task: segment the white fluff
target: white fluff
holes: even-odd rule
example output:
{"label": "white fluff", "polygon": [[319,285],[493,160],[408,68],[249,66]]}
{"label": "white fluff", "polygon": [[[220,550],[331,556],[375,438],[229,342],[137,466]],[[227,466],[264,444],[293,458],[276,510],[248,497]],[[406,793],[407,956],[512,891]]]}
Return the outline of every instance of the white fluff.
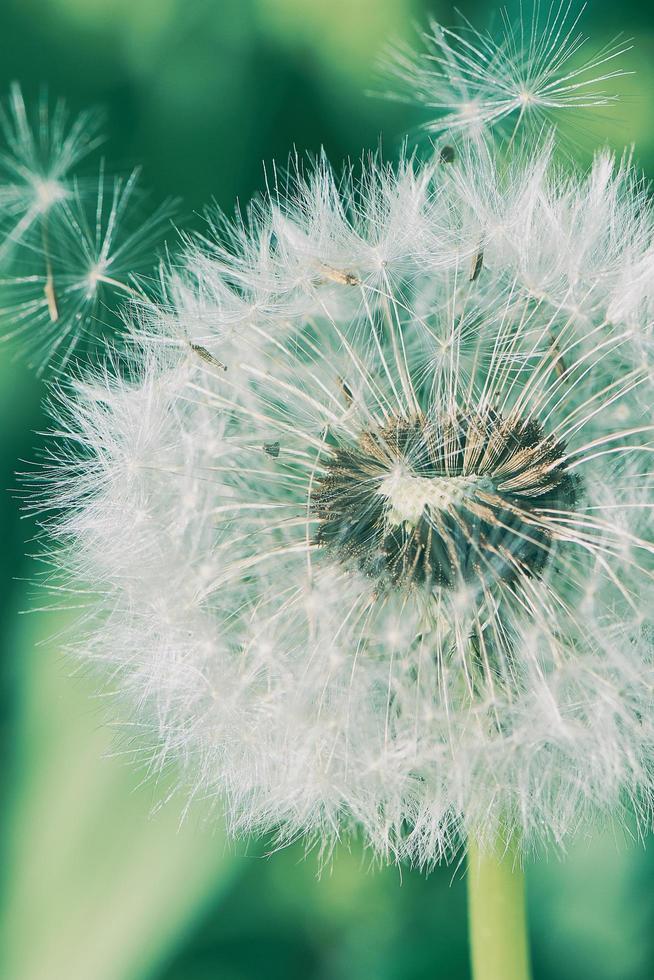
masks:
{"label": "white fluff", "polygon": [[613,104],[617,98],[605,88],[605,83],[625,74],[616,61],[631,47],[621,37],[591,54],[585,53],[589,41],[578,29],[586,4],[576,5],[570,0],[561,0],[543,5],[535,0],[520,7],[519,17],[511,18],[508,10],[503,10],[501,28],[496,32],[480,32],[464,19],[461,28],[450,29],[432,20],[429,31],[423,34],[423,48],[419,53],[401,46],[392,52],[388,67],[401,87],[388,93],[391,98],[420,103],[428,109],[431,117],[423,127],[431,133],[464,132],[475,140],[483,138],[486,131],[496,129],[510,136],[512,142],[521,129],[538,131],[570,109],[584,110]]}
{"label": "white fluff", "polygon": [[[45,493],[59,509],[49,525],[62,544],[54,553],[67,588],[91,584],[82,657],[108,666],[112,689],[127,695],[155,767],[180,760],[193,794],[220,796],[233,832],[277,829],[283,841],[302,833],[326,847],[346,829],[360,829],[378,854],[428,865],[452,852],[463,833],[487,840],[518,829],[525,845],[562,840],[592,817],[614,814],[627,803],[649,814],[654,756],[652,453],[652,210],[630,165],[600,153],[588,174],[559,172],[548,147],[522,152],[507,169],[488,148],[460,145],[455,163],[402,161],[397,171],[372,160],[336,179],[325,160],[257,203],[244,219],[216,222],[217,241],[192,242],[173,273],[164,272],[166,300],[161,309],[145,307],[133,323],[134,362],[124,374],[109,369],[61,394],[57,443]],[[532,416],[566,445],[565,465],[584,482],[578,506],[538,516],[554,543],[543,573],[475,587],[387,589],[317,545],[313,498],[334,446],[356,448],[362,436],[393,418],[458,412],[489,417],[496,411]],[[390,525],[416,521],[419,509],[452,507],[462,493],[431,488],[411,507],[395,486]]]}

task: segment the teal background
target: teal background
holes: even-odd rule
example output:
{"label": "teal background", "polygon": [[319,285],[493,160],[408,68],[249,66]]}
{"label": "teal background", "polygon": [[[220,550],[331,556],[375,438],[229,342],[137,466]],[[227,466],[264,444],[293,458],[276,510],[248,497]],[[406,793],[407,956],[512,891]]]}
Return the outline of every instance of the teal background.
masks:
{"label": "teal background", "polygon": [[[440,868],[428,878],[408,869],[375,870],[357,844],[340,851],[320,877],[318,859],[298,845],[268,856],[266,842],[227,843],[208,802],[195,804],[183,820],[184,798],[173,794],[174,772],[154,782],[128,765],[106,722],[96,684],[65,657],[63,632],[74,614],[64,611],[40,613],[38,595],[33,522],[22,518],[16,473],[33,457],[46,421],[41,408],[46,386],[5,345],[0,348],[0,626],[2,649],[0,718],[2,895],[0,969],[2,980],[353,980],[466,979],[465,880],[457,867]],[[107,161],[119,173],[141,163],[154,201],[179,195],[187,219],[212,198],[228,209],[263,186],[263,162],[285,161],[291,147],[314,152],[323,144],[334,161],[382,142],[386,156],[396,156],[404,129],[416,125],[421,116],[407,107],[368,98],[375,58],[388,37],[409,37],[428,10],[448,24],[456,20],[450,5],[403,0],[4,0],[0,6],[0,92],[19,79],[30,102],[44,83],[76,111],[97,104],[106,108]],[[654,847],[609,828],[582,833],[566,857],[531,862],[528,871],[535,980],[644,980],[654,975]],[[636,143],[638,159],[647,173],[654,174],[654,10],[626,0],[618,6],[592,3],[584,25],[599,46],[621,30],[635,39],[635,49],[623,60],[636,74],[613,83],[624,97],[618,109],[576,121],[570,151],[585,157],[592,142]],[[487,6],[463,1],[462,10],[481,27],[488,23]]]}

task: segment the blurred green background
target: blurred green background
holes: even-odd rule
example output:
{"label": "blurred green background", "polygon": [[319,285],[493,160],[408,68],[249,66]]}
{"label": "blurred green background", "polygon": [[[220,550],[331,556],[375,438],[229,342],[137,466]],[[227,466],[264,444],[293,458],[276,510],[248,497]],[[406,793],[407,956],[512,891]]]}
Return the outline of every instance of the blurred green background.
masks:
{"label": "blurred green background", "polygon": [[[304,859],[301,844],[267,857],[266,842],[227,843],[208,806],[197,803],[183,819],[184,800],[170,793],[175,773],[153,783],[126,765],[108,727],[92,680],[78,673],[62,652],[66,613],[20,615],[40,604],[33,582],[38,566],[28,557],[35,527],[21,516],[15,473],[39,442],[45,386],[4,348],[0,348],[0,534],[2,665],[0,748],[2,755],[2,897],[0,977],[5,980],[252,980],[257,977],[290,980],[407,980],[468,978],[464,878],[455,868],[442,868],[427,878],[407,869],[370,870],[368,858],[356,847],[341,850],[320,879],[315,855]],[[228,209],[263,186],[263,162],[285,161],[290,148],[315,152],[323,144],[334,161],[382,142],[387,157],[397,154],[403,130],[420,119],[403,106],[367,98],[375,59],[388,37],[409,37],[428,12],[449,24],[456,20],[451,4],[420,0],[2,0],[0,7],[0,90],[19,79],[30,102],[44,83],[76,111],[98,103],[107,110],[107,157],[113,170],[126,171],[139,162],[155,200],[180,195],[188,219],[212,198]],[[535,980],[643,980],[654,976],[654,848],[609,832],[588,831],[565,858],[534,861],[528,869]],[[599,46],[621,31],[636,41],[625,63],[637,73],[616,83],[623,96],[620,107],[584,125],[617,147],[634,142],[644,171],[654,175],[654,10],[646,3],[624,0],[620,5],[592,3],[584,25]],[[488,5],[462,1],[462,11],[481,27],[488,23]]]}

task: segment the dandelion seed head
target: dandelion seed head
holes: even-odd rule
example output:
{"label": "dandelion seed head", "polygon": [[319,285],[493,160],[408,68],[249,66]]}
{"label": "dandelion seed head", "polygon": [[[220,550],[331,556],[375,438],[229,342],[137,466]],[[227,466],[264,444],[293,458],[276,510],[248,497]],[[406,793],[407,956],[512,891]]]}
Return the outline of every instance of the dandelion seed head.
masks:
{"label": "dandelion seed head", "polygon": [[[380,858],[432,866],[472,833],[483,843],[517,834],[526,848],[563,843],[583,825],[634,810],[643,827],[650,820],[654,789],[654,579],[651,334],[653,207],[630,158],[599,152],[587,171],[557,162],[553,135],[501,146],[471,137],[470,122],[486,127],[515,115],[577,104],[575,21],[555,7],[543,35],[531,33],[526,61],[508,36],[506,45],[438,30],[435,43],[447,92],[449,142],[424,161],[407,153],[394,168],[372,155],[336,174],[324,157],[269,174],[267,192],[235,217],[217,215],[160,270],[160,301],[133,304],[129,352],[62,388],[54,406],[57,435],[46,469],[47,530],[57,542],[51,555],[66,595],[88,582],[82,657],[105,667],[116,704],[132,706],[146,743],[132,749],[154,773],[176,760],[195,795],[218,799],[233,833],[275,832],[281,843],[303,836],[325,853],[351,830],[361,835]],[[123,267],[124,254],[100,220],[75,290],[99,289]],[[497,79],[510,80],[505,103],[498,96]],[[431,64],[421,80],[433,87]]]}
{"label": "dandelion seed head", "polygon": [[[642,407],[652,388],[636,348],[644,336],[627,309],[619,320],[614,297],[627,288],[618,237],[637,264],[650,248],[650,220],[630,165],[599,158],[589,174],[561,175],[547,148],[520,154],[509,172],[473,148],[460,148],[445,172],[440,161],[404,161],[396,172],[369,159],[364,174],[335,178],[324,162],[257,205],[257,220],[248,226],[222,222],[222,237],[212,244],[192,242],[172,273],[163,268],[165,304],[134,324],[133,362],[126,376],[112,367],[65,395],[58,411],[62,442],[46,490],[61,506],[50,528],[65,548],[65,576],[94,582],[84,656],[110,666],[115,690],[134,704],[148,735],[149,768],[180,760],[195,793],[219,797],[235,834],[276,829],[282,842],[301,834],[325,847],[356,826],[380,856],[430,864],[452,853],[463,833],[489,839],[507,824],[522,834],[525,846],[565,840],[582,822],[615,812],[628,800],[646,818],[652,776],[652,646],[646,625],[653,594],[651,425]],[[394,203],[408,198],[412,211],[382,273],[369,257],[398,225]],[[294,226],[283,240],[269,232],[281,211]],[[603,219],[583,218],[592,205]]]}

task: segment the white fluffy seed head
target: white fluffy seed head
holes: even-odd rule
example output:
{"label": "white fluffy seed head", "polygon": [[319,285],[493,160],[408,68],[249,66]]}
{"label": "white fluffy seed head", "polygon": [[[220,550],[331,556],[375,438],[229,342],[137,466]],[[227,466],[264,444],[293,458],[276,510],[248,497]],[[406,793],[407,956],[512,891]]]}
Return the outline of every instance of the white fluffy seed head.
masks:
{"label": "white fluffy seed head", "polygon": [[[396,170],[373,161],[336,179],[324,160],[255,207],[245,221],[218,223],[215,245],[193,244],[167,280],[164,308],[146,307],[135,326],[133,363],[126,374],[109,370],[61,396],[58,457],[45,491],[60,507],[51,525],[66,583],[91,583],[84,656],[109,667],[112,687],[133,702],[155,768],[180,759],[194,794],[220,796],[233,831],[277,830],[282,841],[303,834],[327,847],[348,828],[359,828],[378,854],[428,865],[450,853],[467,832],[488,840],[518,830],[525,845],[562,840],[584,822],[634,804],[645,818],[651,802],[654,743],[651,609],[654,601],[651,321],[654,281],[643,273],[653,241],[653,215],[630,165],[599,155],[588,175],[559,172],[547,147],[519,154],[509,168],[488,150],[461,144],[451,162],[405,160]],[[639,285],[634,299],[628,269]]]}

